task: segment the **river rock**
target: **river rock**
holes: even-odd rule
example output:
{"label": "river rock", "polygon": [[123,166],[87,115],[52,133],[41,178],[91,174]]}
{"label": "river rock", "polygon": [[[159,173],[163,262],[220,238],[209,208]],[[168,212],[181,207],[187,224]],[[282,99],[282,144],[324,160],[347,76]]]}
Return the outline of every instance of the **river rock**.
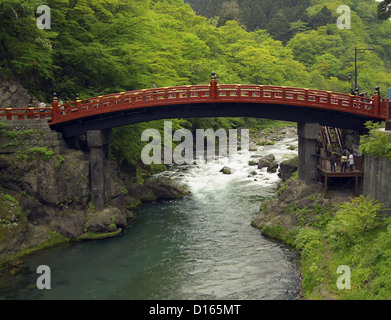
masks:
{"label": "river rock", "polygon": [[231,168],[230,168],[226,166],[225,166],[218,172],[222,172],[224,174],[231,174],[232,172]]}
{"label": "river rock", "polygon": [[157,199],[168,200],[185,197],[184,196],[191,192],[187,188],[177,183],[171,179],[166,177],[159,177],[157,178],[153,178],[148,180],[144,182],[144,186],[152,192]]}
{"label": "river rock", "polygon": [[66,237],[70,239],[74,239],[80,236],[84,231],[84,224],[87,214],[87,213],[81,210],[74,210],[67,213],[66,212],[62,213],[55,213],[53,217],[50,222],[49,229],[57,232]]}
{"label": "river rock", "polygon": [[279,170],[279,175],[282,179],[284,181],[288,180],[294,172],[298,170],[298,156],[295,157],[281,162]]}
{"label": "river rock", "polygon": [[88,232],[103,233],[116,231],[118,227],[123,227],[127,225],[126,218],[121,212],[120,209],[113,207],[108,207],[101,211],[95,212],[90,215],[87,219],[85,227]]}
{"label": "river rock", "polygon": [[275,156],[272,154],[270,154],[265,156],[260,159],[259,160],[258,165],[258,169],[261,169],[265,167],[268,167],[272,161],[273,162],[275,160]]}
{"label": "river rock", "polygon": [[126,187],[128,194],[134,199],[138,199],[142,202],[150,202],[158,200],[171,200],[181,198],[190,192],[183,186],[177,183],[168,177],[159,177],[157,178],[152,178],[147,180],[142,184],[131,182],[126,182]]}
{"label": "river rock", "polygon": [[269,145],[273,145],[276,143],[270,139],[262,138],[260,139],[256,142],[257,145],[264,146]]}
{"label": "river rock", "polygon": [[274,161],[273,161],[268,165],[267,170],[267,172],[271,173],[275,173],[277,170],[279,165],[278,162]]}

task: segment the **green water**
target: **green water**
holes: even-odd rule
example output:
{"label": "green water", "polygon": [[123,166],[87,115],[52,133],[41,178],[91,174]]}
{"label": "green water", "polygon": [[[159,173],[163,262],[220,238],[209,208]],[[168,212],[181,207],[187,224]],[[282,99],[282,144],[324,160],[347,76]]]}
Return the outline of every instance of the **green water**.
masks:
{"label": "green water", "polygon": [[[300,284],[298,270],[298,254],[287,247],[263,237],[259,231],[250,226],[251,220],[256,217],[261,201],[274,195],[278,179],[277,175],[258,170],[258,176],[248,178],[248,173],[255,169],[247,165],[248,157],[239,155],[236,160],[226,164],[235,170],[231,176],[218,173],[224,163],[202,164],[164,173],[190,188],[191,196],[181,200],[143,205],[135,211],[136,218],[130,222],[128,228],[118,237],[104,240],[75,243],[46,250],[25,259],[21,271],[14,276],[0,278],[0,299],[281,299],[295,299],[299,297]],[[48,265],[51,271],[51,290],[39,290],[35,284],[40,275],[36,273],[38,265]],[[261,147],[258,153],[266,154],[273,152],[280,161],[290,152],[285,148],[293,142],[289,140],[280,142],[274,146]]]}

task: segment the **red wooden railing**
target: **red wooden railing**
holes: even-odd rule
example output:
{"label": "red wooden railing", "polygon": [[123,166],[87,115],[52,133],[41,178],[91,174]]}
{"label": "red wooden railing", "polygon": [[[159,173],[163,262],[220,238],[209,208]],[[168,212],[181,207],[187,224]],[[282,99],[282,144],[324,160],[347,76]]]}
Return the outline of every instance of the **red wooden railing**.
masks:
{"label": "red wooden railing", "polygon": [[37,108],[27,107],[29,108],[0,108],[0,121],[5,120],[13,120],[17,119],[21,120],[26,119],[51,119],[53,107]]}
{"label": "red wooden railing", "polygon": [[368,116],[375,119],[384,120],[389,120],[390,116],[389,100],[381,100],[377,91],[373,99],[364,97],[327,91],[278,86],[260,85],[233,85],[217,84],[217,79],[212,79],[210,85],[197,85],[147,89],[117,93],[80,100],[59,105],[57,99],[53,99],[52,108],[45,108],[45,112],[40,112],[40,109],[24,108],[14,108],[0,109],[0,120],[43,118],[51,118],[50,124],[56,124],[86,117],[125,110],[158,106],[166,106],[182,104],[210,103],[211,102],[220,103],[239,102],[243,103],[278,104],[316,108],[346,112],[354,114]]}

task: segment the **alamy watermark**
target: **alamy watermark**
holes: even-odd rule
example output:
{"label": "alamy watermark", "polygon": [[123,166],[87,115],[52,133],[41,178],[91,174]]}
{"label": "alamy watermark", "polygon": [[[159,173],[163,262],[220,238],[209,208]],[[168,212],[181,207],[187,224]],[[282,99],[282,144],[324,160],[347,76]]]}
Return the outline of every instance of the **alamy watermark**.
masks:
{"label": "alamy watermark", "polygon": [[345,5],[342,5],[337,8],[337,13],[339,14],[343,13],[337,20],[337,25],[338,29],[351,29],[351,14],[350,7]]}
{"label": "alamy watermark", "polygon": [[338,277],[336,284],[338,289],[340,290],[347,289],[351,289],[351,272],[350,267],[349,267],[345,265],[340,265],[337,269],[337,273],[342,275]]}
{"label": "alamy watermark", "polygon": [[45,265],[39,265],[36,271],[37,274],[41,274],[42,275],[38,277],[36,284],[38,289],[41,290],[47,289],[51,289],[51,271],[49,266]]}
{"label": "alamy watermark", "polygon": [[49,6],[45,5],[42,5],[38,7],[36,12],[37,14],[41,14],[37,19],[37,28],[40,29],[51,29],[51,10]]}
{"label": "alamy watermark", "polygon": [[[171,121],[164,121],[164,132],[163,141],[159,131],[155,129],[145,129],[141,136],[141,140],[150,142],[142,149],[141,156],[142,162],[147,165],[154,164],[178,165],[189,164],[199,161],[205,161],[209,162],[214,161],[220,157],[224,158],[227,157],[231,161],[236,154],[239,148],[242,152],[249,152],[249,129],[230,129],[228,133],[223,129],[219,129],[215,131],[212,129],[196,129],[195,138],[191,131],[187,129],[178,129],[173,134],[173,126]],[[173,142],[181,142],[173,149]],[[216,157],[216,146],[218,145],[218,157]],[[237,145],[240,138],[240,146]]]}

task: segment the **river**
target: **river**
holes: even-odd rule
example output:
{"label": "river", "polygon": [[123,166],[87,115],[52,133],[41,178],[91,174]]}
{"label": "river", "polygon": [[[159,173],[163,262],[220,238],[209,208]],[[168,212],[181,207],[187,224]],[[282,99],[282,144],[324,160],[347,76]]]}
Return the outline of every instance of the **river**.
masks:
{"label": "river", "polygon": [[[121,235],[115,238],[66,244],[39,252],[24,259],[22,270],[15,275],[0,279],[0,299],[191,299],[235,299],[239,300],[272,299],[298,299],[300,290],[299,259],[298,253],[286,246],[266,238],[256,229],[250,226],[251,220],[257,216],[260,204],[263,200],[274,196],[279,179],[276,173],[272,174],[248,165],[249,155],[238,153],[234,159],[220,159],[219,162],[184,166],[162,173],[187,186],[192,195],[180,200],[145,204],[134,210],[135,218]],[[262,146],[250,154],[274,154],[279,162],[298,152],[287,149],[289,145],[297,145],[297,139],[284,139],[271,146]],[[36,284],[39,276],[36,272],[38,265],[49,265],[51,273],[51,290],[38,290]],[[225,175],[219,172],[225,164],[233,169],[232,175]],[[249,176],[249,172],[257,170],[257,176]]]}

